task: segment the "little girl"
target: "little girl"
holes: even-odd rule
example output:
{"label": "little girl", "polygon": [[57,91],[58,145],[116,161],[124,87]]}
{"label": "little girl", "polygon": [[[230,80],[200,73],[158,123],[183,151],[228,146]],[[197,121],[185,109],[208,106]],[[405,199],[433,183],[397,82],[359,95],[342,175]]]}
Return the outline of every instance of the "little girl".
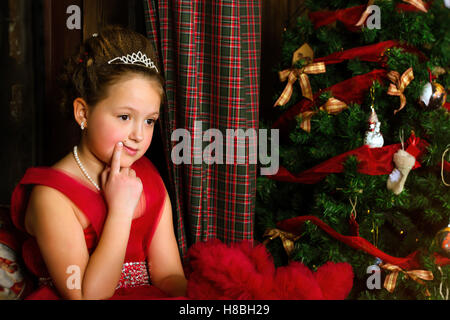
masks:
{"label": "little girl", "polygon": [[26,299],[147,299],[185,296],[187,284],[173,230],[171,203],[163,182],[155,167],[144,155],[151,142],[155,123],[160,113],[160,105],[164,98],[163,80],[152,45],[144,36],[120,27],[109,27],[85,41],[77,56],[70,60],[66,68],[67,84],[66,101],[70,102],[74,117],[81,129],[81,141],[71,152],[51,167],[29,168],[14,190],[11,205],[12,220],[17,227],[28,234],[22,248],[24,261],[31,272],[39,278],[39,288]]}

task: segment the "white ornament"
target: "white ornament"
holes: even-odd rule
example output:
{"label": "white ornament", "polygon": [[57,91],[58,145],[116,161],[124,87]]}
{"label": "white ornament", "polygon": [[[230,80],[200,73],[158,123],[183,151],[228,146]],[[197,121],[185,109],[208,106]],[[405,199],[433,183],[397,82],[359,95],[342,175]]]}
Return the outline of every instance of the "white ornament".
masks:
{"label": "white ornament", "polygon": [[380,131],[380,127],[381,123],[379,122],[376,113],[372,106],[372,111],[371,115],[369,119],[369,129],[366,133],[365,135],[364,144],[369,146],[369,148],[378,148],[383,146],[384,144],[384,139]]}
{"label": "white ornament", "polygon": [[432,85],[429,81],[423,88],[422,93],[420,99],[425,105],[426,106],[428,106],[430,99],[432,95],[433,89],[432,90]]}

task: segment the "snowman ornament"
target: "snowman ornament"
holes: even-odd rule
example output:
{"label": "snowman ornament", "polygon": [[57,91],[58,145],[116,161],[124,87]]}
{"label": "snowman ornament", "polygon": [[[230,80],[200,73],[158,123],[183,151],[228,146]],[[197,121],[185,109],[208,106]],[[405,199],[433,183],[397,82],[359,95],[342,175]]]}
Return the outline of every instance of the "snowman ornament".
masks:
{"label": "snowman ornament", "polygon": [[373,107],[372,105],[371,110],[371,115],[369,118],[369,130],[366,132],[364,142],[365,145],[369,146],[369,148],[378,148],[383,146],[384,144],[384,139],[382,133],[381,135],[380,126],[381,124]]}

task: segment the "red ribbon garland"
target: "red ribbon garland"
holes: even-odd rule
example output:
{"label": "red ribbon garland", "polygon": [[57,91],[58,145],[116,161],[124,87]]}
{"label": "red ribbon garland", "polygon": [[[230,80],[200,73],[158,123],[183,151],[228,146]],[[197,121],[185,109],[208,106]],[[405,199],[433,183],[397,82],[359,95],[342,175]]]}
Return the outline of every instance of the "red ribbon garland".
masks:
{"label": "red ribbon garland", "polygon": [[361,5],[344,9],[340,9],[335,11],[324,10],[322,11],[310,12],[308,15],[313,24],[316,29],[320,27],[328,25],[338,21],[342,23],[351,31],[355,32],[360,30],[362,28],[355,25],[358,21],[363,13],[366,9],[367,5]]}
{"label": "red ribbon garland", "polygon": [[[313,23],[316,29],[320,27],[328,25],[338,21],[344,24],[347,29],[353,32],[359,31],[362,28],[355,26],[361,17],[361,16],[366,9],[367,5],[358,6],[342,9],[334,11],[328,11],[328,10],[312,12],[308,14],[309,18]],[[420,10],[412,5],[404,3],[400,3],[396,5],[397,11],[408,12],[421,12]],[[425,8],[429,8],[429,4],[425,2]]]}
{"label": "red ribbon garland", "polygon": [[406,270],[416,269],[420,266],[418,258],[419,251],[416,251],[404,258],[393,257],[385,253],[373,245],[365,239],[358,236],[345,236],[340,234],[326,224],[320,219],[314,216],[300,216],[298,217],[290,218],[277,223],[277,227],[282,230],[292,233],[299,236],[301,228],[304,222],[309,221],[318,226],[332,237],[355,249],[361,250],[373,256],[381,259],[385,262],[396,265]]}
{"label": "red ribbon garland", "polygon": [[[386,263],[395,265],[405,270],[412,270],[420,267],[419,258],[419,251],[415,251],[406,257],[402,258],[389,255],[380,250],[365,239],[358,236],[345,236],[337,232],[318,218],[314,216],[301,216],[287,219],[277,223],[277,227],[281,230],[297,235],[301,235],[301,226],[308,220],[319,227],[334,238],[355,249],[363,251],[373,256],[381,259]],[[444,257],[436,253],[434,255],[436,264],[442,266],[450,264],[450,259]]]}
{"label": "red ribbon garland", "polygon": [[335,52],[325,57],[318,58],[314,59],[314,62],[324,62],[326,65],[339,63],[348,60],[357,58],[362,61],[373,62],[377,62],[381,60],[382,55],[386,49],[393,47],[402,47],[398,41],[393,40],[389,40],[370,45],[352,48],[347,50]]}
{"label": "red ribbon garland", "polygon": [[290,131],[294,122],[293,120],[302,112],[307,111],[312,109],[314,102],[319,96],[321,94],[326,91],[330,91],[333,97],[346,103],[346,104],[355,103],[361,104],[364,100],[366,92],[369,90],[375,80],[382,82],[387,76],[387,71],[382,69],[377,69],[368,73],[350,78],[314,94],[313,97],[313,101],[306,99],[302,99],[301,101],[290,108],[279,117],[272,127],[280,129],[281,133],[285,133]]}
{"label": "red ribbon garland", "polygon": [[[313,184],[317,183],[330,174],[336,173],[340,173],[344,171],[344,163],[349,156],[356,156],[359,162],[358,167],[358,172],[369,175],[381,175],[390,174],[394,168],[394,164],[392,160],[394,154],[402,147],[401,144],[395,144],[377,148],[370,148],[365,145],[332,158],[317,165],[312,168],[297,174],[293,174],[280,165],[278,172],[273,175],[267,177],[274,180],[294,183]],[[406,151],[412,155],[417,159],[424,153],[428,145],[426,141],[419,138],[412,134],[406,143],[407,147]],[[413,169],[420,167],[420,164],[417,160]]]}
{"label": "red ribbon garland", "polygon": [[[324,62],[326,65],[331,64],[339,63],[348,60],[357,58],[362,61],[373,62],[380,62],[382,59],[387,48],[388,49],[394,47],[402,48],[404,51],[416,54],[421,62],[427,61],[428,59],[420,50],[412,46],[408,45],[404,43],[400,43],[395,40],[389,40],[365,46],[357,47],[349,49],[342,51],[335,52],[325,57],[319,58],[314,59],[314,62]],[[385,61],[381,61],[384,68],[386,66],[384,62]]]}

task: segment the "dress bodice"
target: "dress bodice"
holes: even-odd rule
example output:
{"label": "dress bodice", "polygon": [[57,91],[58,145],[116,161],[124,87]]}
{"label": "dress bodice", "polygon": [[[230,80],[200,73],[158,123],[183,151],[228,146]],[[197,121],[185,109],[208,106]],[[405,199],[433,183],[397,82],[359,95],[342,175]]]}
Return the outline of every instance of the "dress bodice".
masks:
{"label": "dress bodice", "polygon": [[[84,229],[84,233],[87,247],[90,255],[94,251],[101,235],[107,214],[107,206],[102,193],[91,188],[74,177],[58,169],[47,167],[34,167],[28,169],[13,192],[11,203],[11,214],[14,225],[26,235],[22,247],[22,255],[24,262],[33,275],[41,279],[49,278],[49,275],[35,238],[27,233],[24,224],[25,214],[32,188],[36,185],[43,185],[56,189],[68,198],[76,206],[80,209],[90,222],[89,226]],[[133,219],[126,251],[123,272],[136,270],[136,266],[141,266],[147,259],[147,252],[159,221],[166,196],[166,190],[163,182],[156,168],[146,157],[142,157],[131,166],[143,183],[143,193],[145,209],[143,214]],[[118,287],[126,287],[126,280],[128,276],[123,274]]]}

